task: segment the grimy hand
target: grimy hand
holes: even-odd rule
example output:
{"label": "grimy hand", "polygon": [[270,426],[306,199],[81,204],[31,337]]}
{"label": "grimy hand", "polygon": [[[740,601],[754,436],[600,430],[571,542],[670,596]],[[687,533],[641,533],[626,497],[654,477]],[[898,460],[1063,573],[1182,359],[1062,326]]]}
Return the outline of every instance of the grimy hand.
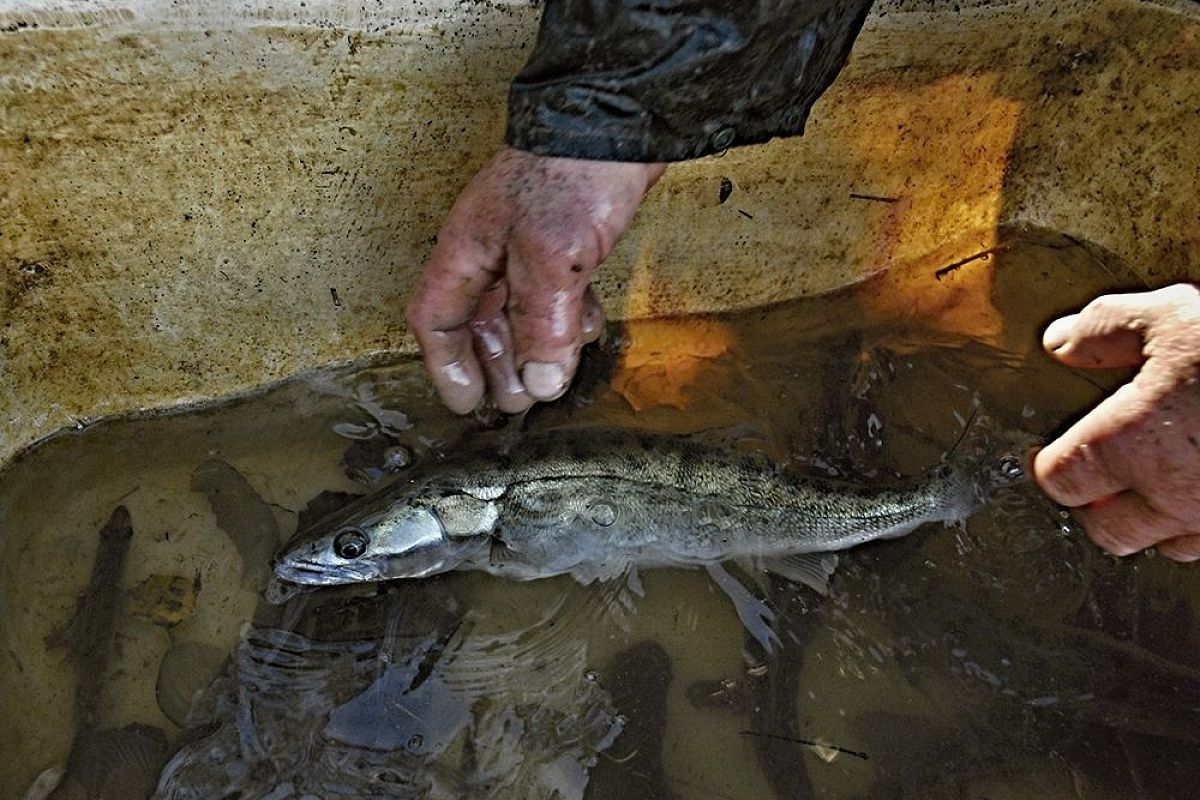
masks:
{"label": "grimy hand", "polygon": [[431,379],[445,404],[456,413],[468,413],[480,403],[487,387],[501,412],[520,413],[536,401],[555,399],[566,390],[577,366],[580,346],[600,336],[604,316],[588,285],[591,275],[627,229],[644,195],[663,173],[666,165],[591,161],[540,156],[509,148],[500,152],[476,175],[454,204],[406,311],[409,325],[419,341]]}
{"label": "grimy hand", "polygon": [[1077,314],[1054,321],[1044,333],[1044,348],[1063,363],[1078,367],[1123,367],[1141,365],[1137,375],[1035,456],[1035,479],[1052,499],[1072,508],[1094,542],[1115,555],[1126,555],[1154,546],[1165,556],[1180,561],[1200,560],[1200,292],[1195,285],[1179,284],[1151,292],[1099,297]]}

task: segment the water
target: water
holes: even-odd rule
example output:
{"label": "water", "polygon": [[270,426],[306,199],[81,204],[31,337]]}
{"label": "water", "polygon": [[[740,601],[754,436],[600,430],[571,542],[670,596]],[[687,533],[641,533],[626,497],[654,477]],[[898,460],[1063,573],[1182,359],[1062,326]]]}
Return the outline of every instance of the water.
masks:
{"label": "water", "polygon": [[[480,575],[301,595],[278,607],[261,601],[261,572],[242,559],[293,530],[304,507],[323,491],[362,492],[445,452],[457,438],[504,420],[452,418],[431,398],[417,363],[401,360],[309,375],[256,396],[187,413],[109,421],[55,437],[21,456],[0,475],[0,754],[0,797],[19,797],[42,771],[67,764],[73,733],[78,668],[103,674],[96,717],[103,757],[79,762],[117,782],[154,760],[105,732],[135,724],[164,731],[177,797],[223,796],[233,786],[246,797],[363,796],[379,782],[409,796],[707,798],[1184,797],[1200,772],[1190,756],[1200,735],[1200,669],[1194,615],[1200,576],[1150,554],[1120,561],[1101,555],[1072,523],[1030,488],[1003,493],[963,529],[926,528],[904,539],[862,547],[845,557],[827,599],[772,577],[746,581],[774,607],[783,648],[772,657],[747,637],[726,597],[699,571],[661,570],[644,573],[642,597],[621,583],[581,587],[567,577],[519,585]],[[1060,237],[1010,231],[1002,249],[927,286],[890,278],[830,296],[735,315],[638,323],[621,329],[590,357],[571,396],[524,419],[526,429],[598,424],[695,433],[763,451],[791,468],[867,476],[920,473],[950,448],[976,400],[1001,424],[1048,435],[1121,381],[1120,373],[1078,373],[1053,365],[1036,346],[1041,325],[1104,290],[1135,283],[1111,261]],[[128,506],[134,524],[107,664],[70,658],[70,622],[91,573],[100,529],[117,504]],[[904,292],[921,289],[934,302],[909,303]]]}

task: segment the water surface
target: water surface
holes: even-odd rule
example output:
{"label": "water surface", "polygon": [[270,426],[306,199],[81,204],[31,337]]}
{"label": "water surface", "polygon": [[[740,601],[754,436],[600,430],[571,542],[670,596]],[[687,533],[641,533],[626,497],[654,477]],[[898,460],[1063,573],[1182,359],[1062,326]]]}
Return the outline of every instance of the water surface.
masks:
{"label": "water surface", "polygon": [[[456,420],[437,406],[415,361],[403,359],[315,373],[244,399],[183,413],[106,421],[54,437],[21,455],[0,476],[0,753],[0,797],[19,797],[42,771],[67,765],[77,729],[76,692],[81,669],[101,676],[90,755],[73,765],[129,787],[168,758],[165,797],[408,796],[694,798],[1184,797],[1200,772],[1191,756],[1200,737],[1200,672],[1194,620],[1197,572],[1149,555],[1117,561],[1098,552],[1064,514],[1028,487],[1002,493],[963,528],[927,527],[902,540],[865,546],[844,557],[828,598],[768,575],[740,575],[774,610],[782,648],[768,655],[744,632],[727,598],[698,570],[645,572],[641,596],[622,583],[582,587],[565,577],[519,585],[479,574],[305,594],[277,606],[263,601],[263,558],[323,492],[364,492],[419,468],[477,430],[506,425],[512,431],[606,424],[704,436],[761,451],[789,469],[842,474],[867,482],[918,473],[940,461],[976,405],[1004,426],[1051,435],[1124,378],[1118,373],[1080,373],[1051,364],[1036,344],[1044,322],[1108,288],[1132,286],[1130,275],[1068,239],[1015,233],[998,254],[941,276],[943,307],[906,306],[901,285],[878,280],[831,296],[727,315],[615,326],[602,346],[590,352],[571,395],[516,422],[487,414]],[[98,533],[118,505],[129,508],[134,532],[119,580],[112,642],[102,663],[71,650],[72,624],[97,557]],[[168,744],[161,756],[140,745],[160,732]]]}

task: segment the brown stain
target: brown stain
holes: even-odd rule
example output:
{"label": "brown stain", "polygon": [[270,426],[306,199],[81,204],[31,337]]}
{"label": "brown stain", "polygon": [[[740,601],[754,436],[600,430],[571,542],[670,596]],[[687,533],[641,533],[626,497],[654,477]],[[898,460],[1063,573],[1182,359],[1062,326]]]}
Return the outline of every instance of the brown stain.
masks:
{"label": "brown stain", "polygon": [[23,304],[26,294],[39,288],[51,285],[54,279],[50,267],[44,262],[14,258],[7,266],[11,272],[5,280],[2,307],[3,318],[8,319]]}

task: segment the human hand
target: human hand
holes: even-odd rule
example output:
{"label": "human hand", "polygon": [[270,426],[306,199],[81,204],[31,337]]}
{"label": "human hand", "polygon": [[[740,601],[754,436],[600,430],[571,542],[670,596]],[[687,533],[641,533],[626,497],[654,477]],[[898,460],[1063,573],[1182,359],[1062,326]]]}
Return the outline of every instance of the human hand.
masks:
{"label": "human hand", "polygon": [[480,403],[487,386],[499,410],[510,413],[523,411],[536,401],[555,399],[566,390],[577,366],[580,346],[600,336],[604,316],[588,285],[591,276],[628,227],[644,195],[663,172],[666,165],[582,160],[540,156],[507,147],[485,165],[461,194],[449,214],[407,310],[408,322],[423,351],[426,367],[443,402],[455,413],[468,413]]}
{"label": "human hand", "polygon": [[1127,555],[1152,546],[1165,556],[1180,561],[1200,560],[1200,291],[1194,285],[1178,284],[1154,292],[1100,296],[1077,314],[1058,319],[1044,331],[1043,347],[1062,363],[1078,367],[1141,367],[1137,375],[1034,457],[1035,480],[1052,499],[1071,508],[1096,544],[1116,555]]}

